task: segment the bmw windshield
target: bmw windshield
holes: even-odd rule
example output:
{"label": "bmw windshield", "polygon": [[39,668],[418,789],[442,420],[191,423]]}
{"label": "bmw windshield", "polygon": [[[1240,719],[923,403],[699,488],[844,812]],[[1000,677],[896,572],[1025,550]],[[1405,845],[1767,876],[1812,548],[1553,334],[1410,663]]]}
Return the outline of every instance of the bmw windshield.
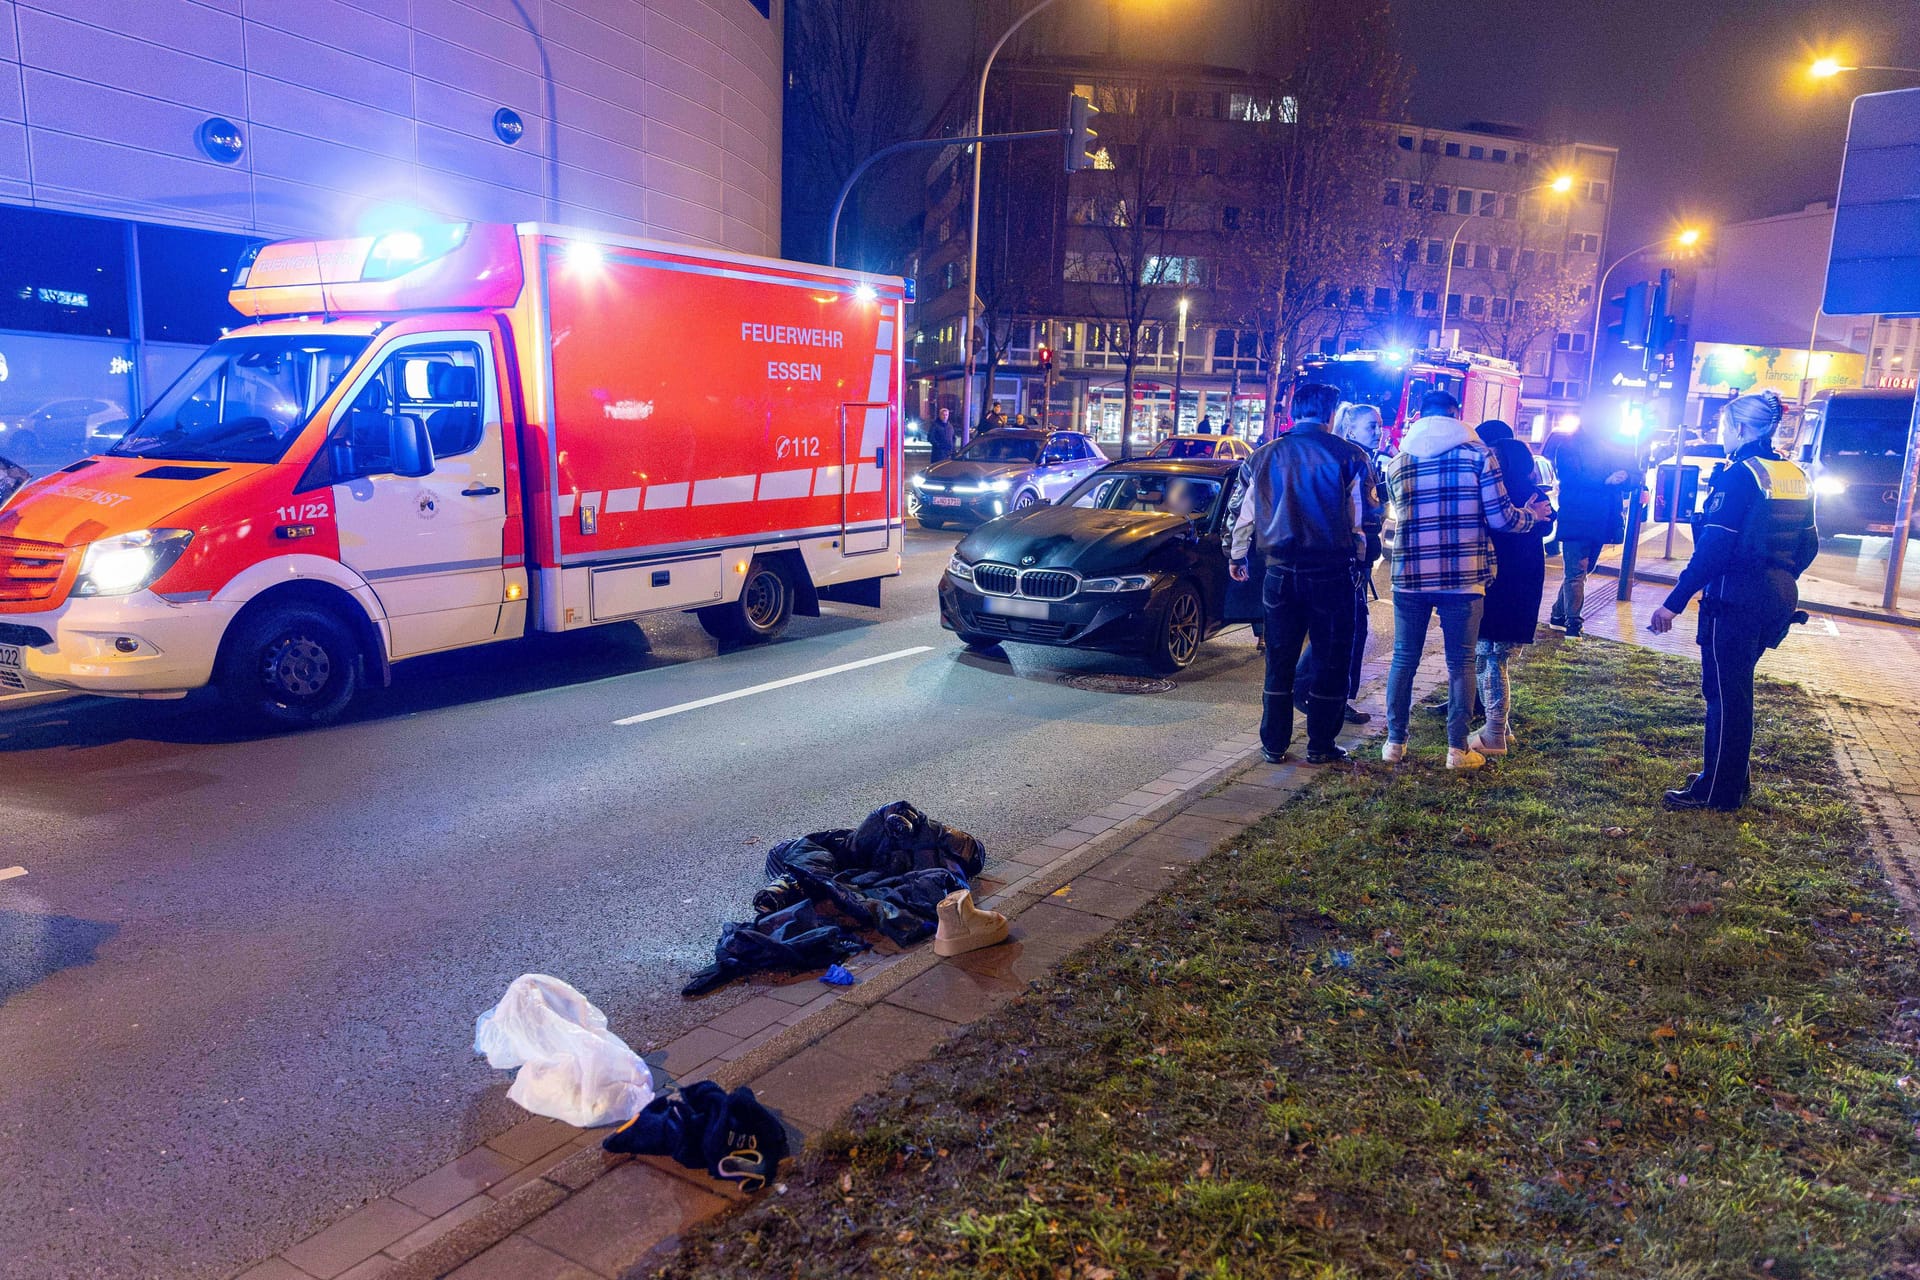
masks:
{"label": "bmw windshield", "polygon": [[269,463],[278,461],[341,378],[349,371],[372,339],[364,336],[291,334],[283,336],[224,339],[211,346],[110,451],[112,455],[184,461]]}

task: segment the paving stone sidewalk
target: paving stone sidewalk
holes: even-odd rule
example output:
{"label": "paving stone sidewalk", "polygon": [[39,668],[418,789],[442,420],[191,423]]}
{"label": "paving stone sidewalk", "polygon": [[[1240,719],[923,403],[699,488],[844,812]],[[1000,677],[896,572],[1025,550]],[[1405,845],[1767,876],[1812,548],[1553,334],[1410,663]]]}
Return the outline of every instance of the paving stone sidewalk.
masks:
{"label": "paving stone sidewalk", "polygon": [[[847,965],[860,981],[850,988],[826,988],[809,977],[778,983],[648,1056],[657,1088],[700,1079],[748,1086],[806,1139],[827,1130],[860,1098],[1023,990],[1028,983],[1135,912],[1185,868],[1271,813],[1315,772],[1301,763],[1263,763],[1255,733],[1232,737],[1028,849],[993,860],[975,886],[982,903],[1011,917],[1010,942],[949,960],[934,956],[930,946],[854,957]],[[663,1158],[611,1156],[598,1148],[605,1134],[534,1118],[241,1274],[240,1280],[617,1280],[675,1244],[680,1233],[741,1197],[729,1187]],[[1415,689],[1423,697],[1443,676],[1437,652],[1422,666]],[[1370,665],[1363,704],[1377,710],[1384,661]],[[1379,732],[1384,718],[1377,713],[1371,725],[1342,739],[1351,747]]]}

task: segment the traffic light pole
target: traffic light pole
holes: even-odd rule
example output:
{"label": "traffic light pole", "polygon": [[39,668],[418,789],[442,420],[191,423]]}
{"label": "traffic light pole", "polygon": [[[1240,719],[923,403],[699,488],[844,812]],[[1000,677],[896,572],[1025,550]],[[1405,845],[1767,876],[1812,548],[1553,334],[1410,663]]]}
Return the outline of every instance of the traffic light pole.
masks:
{"label": "traffic light pole", "polygon": [[[1665,344],[1660,332],[1671,294],[1672,272],[1663,269],[1658,288],[1650,293],[1642,353],[1643,381],[1640,398],[1640,426],[1635,432],[1627,526],[1620,565],[1616,600],[1622,602],[1630,600],[1636,572],[1638,545],[1643,522],[1641,495],[1644,488],[1644,474],[1650,450],[1643,448],[1640,436],[1646,425],[1656,367],[1660,363],[1658,349]],[[1623,316],[1623,338],[1633,330],[1632,317]]]}
{"label": "traffic light pole", "polygon": [[1071,135],[1071,125],[1057,128],[1006,133],[910,140],[894,144],[874,153],[859,164],[841,186],[833,206],[829,224],[829,266],[837,266],[837,239],[840,220],[847,197],[857,180],[875,163],[890,156],[911,150],[937,148],[960,145],[1013,142],[1040,139],[1060,139]]}

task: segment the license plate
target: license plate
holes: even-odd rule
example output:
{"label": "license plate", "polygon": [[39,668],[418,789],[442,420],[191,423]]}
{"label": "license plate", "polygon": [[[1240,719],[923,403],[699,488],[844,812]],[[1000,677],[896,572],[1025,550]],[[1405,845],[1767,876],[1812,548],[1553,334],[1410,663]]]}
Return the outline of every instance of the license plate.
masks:
{"label": "license plate", "polygon": [[945,496],[936,496],[931,499],[932,505],[944,507],[958,507],[962,505],[962,501],[959,497]]}
{"label": "license plate", "polygon": [[1867,532],[1871,534],[1886,535],[1891,535],[1893,527],[1891,521],[1887,523],[1870,523],[1866,525]]}
{"label": "license plate", "polygon": [[986,612],[1000,615],[1030,619],[1045,619],[1049,617],[1049,604],[1044,601],[989,596],[984,598],[984,608]]}
{"label": "license plate", "polygon": [[17,691],[22,685],[24,674],[23,652],[19,647],[11,645],[0,645],[0,689],[13,689]]}

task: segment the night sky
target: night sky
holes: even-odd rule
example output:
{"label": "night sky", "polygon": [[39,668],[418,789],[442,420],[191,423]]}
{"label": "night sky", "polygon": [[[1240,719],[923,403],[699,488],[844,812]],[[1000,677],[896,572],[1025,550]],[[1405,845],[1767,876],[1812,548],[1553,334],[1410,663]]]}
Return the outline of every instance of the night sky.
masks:
{"label": "night sky", "polygon": [[1820,53],[1850,62],[1920,66],[1920,4],[1910,0],[1578,0],[1404,0],[1399,6],[1407,53],[1417,67],[1412,116],[1442,126],[1472,119],[1505,120],[1621,147],[1620,180],[1611,243],[1622,250],[1653,239],[1681,216],[1725,221],[1789,211],[1835,194],[1851,95],[1920,84],[1920,78],[1858,73],[1814,83],[1804,69]]}

